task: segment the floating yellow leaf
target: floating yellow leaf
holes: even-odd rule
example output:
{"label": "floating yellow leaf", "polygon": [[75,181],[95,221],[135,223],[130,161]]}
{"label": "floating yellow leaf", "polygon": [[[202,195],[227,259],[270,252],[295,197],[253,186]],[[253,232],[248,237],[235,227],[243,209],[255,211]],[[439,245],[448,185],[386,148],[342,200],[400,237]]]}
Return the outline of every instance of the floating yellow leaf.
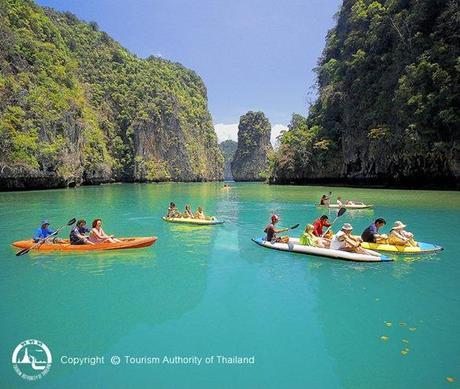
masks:
{"label": "floating yellow leaf", "polygon": [[408,343],[410,342],[406,339],[405,339],[400,340],[404,343]]}
{"label": "floating yellow leaf", "polygon": [[398,323],[401,325],[399,326],[406,326],[406,324],[407,323],[403,322]]}
{"label": "floating yellow leaf", "polygon": [[405,356],[406,354],[407,356],[408,351],[404,350],[401,350],[401,354]]}
{"label": "floating yellow leaf", "polygon": [[379,338],[383,341],[387,341],[388,340],[388,336],[382,336]]}
{"label": "floating yellow leaf", "polygon": [[411,327],[410,326],[409,331],[413,332],[416,331],[416,327]]}
{"label": "floating yellow leaf", "polygon": [[392,325],[392,323],[390,322],[385,322],[385,324],[387,327],[391,327]]}
{"label": "floating yellow leaf", "polygon": [[450,383],[451,383],[455,382],[455,378],[451,377],[446,377],[446,380]]}

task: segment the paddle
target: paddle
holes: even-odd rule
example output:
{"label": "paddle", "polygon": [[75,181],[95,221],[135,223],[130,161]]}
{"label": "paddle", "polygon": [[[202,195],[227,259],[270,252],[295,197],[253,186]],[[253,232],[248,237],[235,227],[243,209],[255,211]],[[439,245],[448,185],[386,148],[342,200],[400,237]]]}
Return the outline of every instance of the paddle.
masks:
{"label": "paddle", "polygon": [[16,256],[21,256],[28,253],[31,250],[41,246],[43,244],[52,237],[57,235],[64,227],[73,225],[76,221],[75,217],[68,222],[64,225],[59,228],[47,237],[41,240],[32,246],[28,248],[22,250],[17,253],[16,252]]}
{"label": "paddle", "polygon": [[299,226],[299,224],[295,224],[297,225],[294,225],[284,230],[287,231],[292,230],[298,228]]}
{"label": "paddle", "polygon": [[340,208],[338,212],[336,217],[325,232],[323,233],[321,237],[324,237],[331,228],[334,223],[335,223],[337,219],[343,215],[346,211],[346,208]]}

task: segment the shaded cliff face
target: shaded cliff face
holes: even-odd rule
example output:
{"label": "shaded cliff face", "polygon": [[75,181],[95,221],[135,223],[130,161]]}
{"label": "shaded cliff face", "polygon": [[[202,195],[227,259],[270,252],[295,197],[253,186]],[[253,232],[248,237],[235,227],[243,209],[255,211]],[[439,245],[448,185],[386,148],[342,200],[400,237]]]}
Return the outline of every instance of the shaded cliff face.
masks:
{"label": "shaded cliff face", "polygon": [[272,150],[272,146],[270,142],[271,130],[271,126],[268,120],[262,112],[254,112],[250,111],[241,117],[238,128],[238,145],[231,166],[232,174],[235,181],[260,181],[264,179],[261,175],[267,170],[268,155]]}
{"label": "shaded cliff face", "polygon": [[340,183],[419,187],[459,187],[459,174],[460,104],[458,60],[460,54],[458,20],[460,9],[458,2],[435,0],[416,2],[401,0],[384,1],[346,0],[339,13],[336,27],[329,31],[325,48],[317,69],[319,90],[319,97],[302,124],[294,117],[288,132],[282,136],[280,149],[273,163],[271,182],[284,183],[334,182]]}
{"label": "shaded cliff face", "polygon": [[234,158],[235,153],[237,149],[237,142],[236,142],[232,140],[227,140],[220,143],[219,146],[224,158],[224,179],[227,180],[231,180],[234,178],[233,177],[231,169],[231,164]]}
{"label": "shaded cliff face", "polygon": [[10,0],[0,2],[0,189],[47,188],[116,181],[154,181],[167,180],[188,181],[217,180],[223,178],[223,160],[207,106],[206,88],[199,76],[179,64],[153,57],[143,60],[131,54],[98,28],[95,23],[83,23],[70,13],[62,13],[36,6],[32,1]]}

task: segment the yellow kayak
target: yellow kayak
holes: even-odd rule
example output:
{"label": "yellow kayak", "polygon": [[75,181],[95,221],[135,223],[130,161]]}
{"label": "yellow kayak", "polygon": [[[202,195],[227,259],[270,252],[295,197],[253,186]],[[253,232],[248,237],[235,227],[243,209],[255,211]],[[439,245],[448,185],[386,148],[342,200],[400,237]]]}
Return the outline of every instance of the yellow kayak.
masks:
{"label": "yellow kayak", "polygon": [[389,244],[383,244],[363,242],[361,243],[361,247],[372,250],[388,252],[396,253],[413,254],[418,254],[431,253],[443,250],[441,246],[429,243],[422,242],[418,242],[418,246],[393,245]]}
{"label": "yellow kayak", "polygon": [[223,224],[224,222],[225,221],[220,221],[213,217],[209,219],[205,219],[185,218],[174,218],[162,217],[163,220],[167,222],[176,223],[188,224],[201,225],[214,225]]}

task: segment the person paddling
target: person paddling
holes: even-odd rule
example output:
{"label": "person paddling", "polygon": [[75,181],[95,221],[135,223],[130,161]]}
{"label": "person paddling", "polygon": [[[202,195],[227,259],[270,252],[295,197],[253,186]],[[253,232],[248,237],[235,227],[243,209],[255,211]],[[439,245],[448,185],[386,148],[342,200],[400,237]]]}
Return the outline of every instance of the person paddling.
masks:
{"label": "person paddling", "polygon": [[330,248],[334,250],[339,250],[353,252],[361,254],[379,256],[379,254],[370,250],[363,249],[360,245],[362,241],[361,237],[352,236],[353,229],[352,225],[348,223],[344,223],[340,231],[338,231],[332,239],[331,242]]}
{"label": "person paddling", "polygon": [[322,195],[321,199],[320,200],[320,205],[329,206],[330,202],[330,197],[331,199],[332,192],[328,192],[330,193],[327,195],[326,194]]}
{"label": "person paddling", "polygon": [[313,234],[318,237],[322,237],[323,233],[323,227],[330,227],[331,225],[329,222],[328,217],[327,215],[323,215],[313,223],[314,231],[313,229]]}
{"label": "person paddling", "polygon": [[271,224],[270,224],[263,230],[266,234],[266,240],[267,242],[276,243],[276,242],[287,243],[289,242],[289,236],[277,237],[278,233],[284,232],[289,230],[289,228],[280,229],[276,229],[275,226],[279,221],[280,220],[279,216],[275,214],[271,216]]}
{"label": "person paddling", "polygon": [[114,238],[114,235],[107,235],[102,228],[102,220],[100,219],[95,219],[92,224],[92,228],[89,239],[92,243],[104,243],[108,242],[113,243],[122,242],[118,239]]}
{"label": "person paddling", "polygon": [[71,230],[69,238],[71,245],[78,245],[89,244],[93,245],[94,243],[88,239],[85,235],[85,234],[91,232],[89,231],[91,230],[86,227],[86,221],[84,220],[79,220],[76,224],[76,226]]}
{"label": "person paddling", "polygon": [[389,244],[398,245],[407,245],[415,247],[419,245],[414,239],[413,233],[404,230],[408,226],[399,221],[395,221],[393,226],[389,233],[388,242]]}
{"label": "person paddling", "polygon": [[46,238],[54,233],[54,231],[49,228],[50,224],[48,220],[43,220],[40,227],[36,230],[33,236],[33,239],[35,243],[39,242],[41,240]]}
{"label": "person paddling", "polygon": [[387,235],[379,233],[379,229],[385,225],[386,225],[386,221],[382,218],[378,218],[370,225],[365,229],[361,235],[361,237],[364,242],[373,243],[386,243],[387,237],[388,239]]}

